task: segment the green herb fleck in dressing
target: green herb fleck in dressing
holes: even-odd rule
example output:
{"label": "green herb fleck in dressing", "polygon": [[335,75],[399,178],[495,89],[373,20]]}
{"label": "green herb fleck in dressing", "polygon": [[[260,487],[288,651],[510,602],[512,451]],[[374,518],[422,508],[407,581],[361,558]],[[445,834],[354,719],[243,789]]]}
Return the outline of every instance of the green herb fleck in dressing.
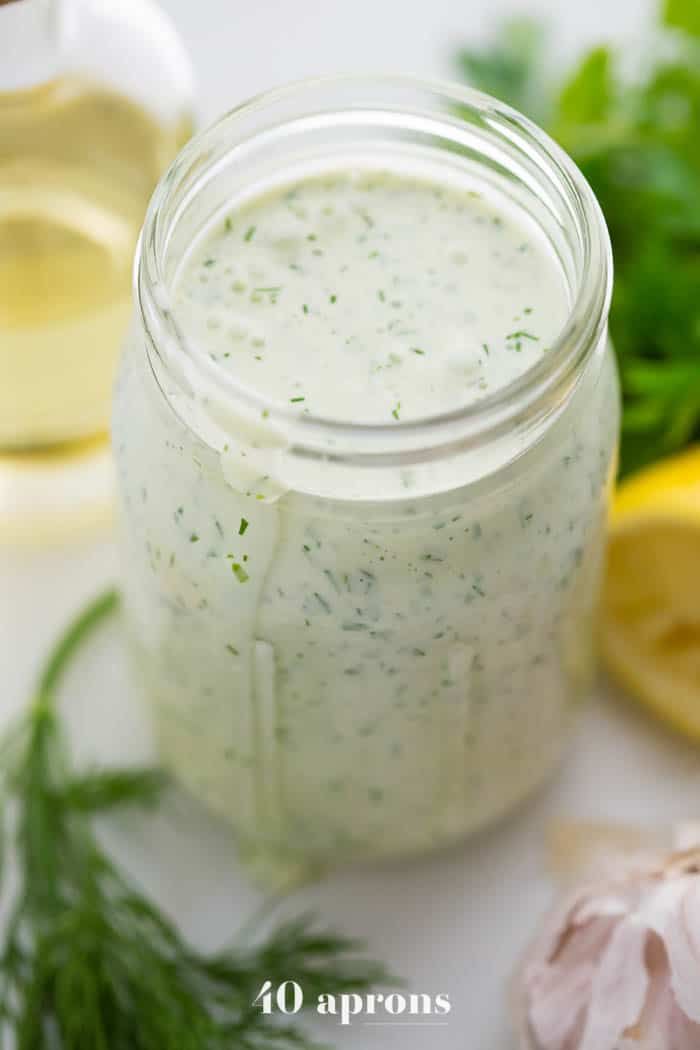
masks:
{"label": "green herb fleck in dressing", "polygon": [[[522,218],[497,210],[487,197],[445,185],[437,195],[433,184],[385,172],[332,175],[310,179],[248,203],[235,217],[235,229],[244,230],[245,253],[230,236],[231,214],[196,247],[179,285],[178,310],[195,346],[206,346],[214,361],[244,383],[277,401],[302,399],[285,395],[285,388],[304,389],[306,399],[326,415],[350,422],[380,423],[389,416],[401,423],[457,409],[501,388],[537,362],[563,326],[569,308],[565,283],[543,237]],[[192,279],[201,266],[209,268],[205,285]],[[514,329],[513,319],[528,314],[529,323]]]}

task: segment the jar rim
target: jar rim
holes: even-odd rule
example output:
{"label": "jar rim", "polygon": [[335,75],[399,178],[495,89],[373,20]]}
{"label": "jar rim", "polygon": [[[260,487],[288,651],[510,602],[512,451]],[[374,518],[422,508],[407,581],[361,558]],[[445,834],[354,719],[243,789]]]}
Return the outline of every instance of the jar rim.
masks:
{"label": "jar rim", "polygon": [[[613,261],[608,230],[599,204],[587,180],[571,158],[544,131],[518,111],[488,95],[464,85],[401,74],[350,74],[306,78],[256,95],[231,110],[189,141],[160,181],[151,200],[137,250],[134,271],[135,298],[145,330],[148,359],[160,391],[173,406],[162,377],[176,375],[193,392],[183,370],[231,404],[245,408],[251,418],[265,417],[272,429],[277,426],[285,433],[285,444],[291,453],[327,458],[331,447],[333,460],[362,465],[401,465],[484,445],[520,426],[536,426],[556,415],[571,396],[589,360],[605,336],[612,293]],[[354,424],[313,413],[301,415],[238,382],[230,373],[215,369],[207,354],[194,353],[171,305],[164,265],[168,239],[183,209],[169,216],[167,206],[193,196],[226,164],[237,144],[236,132],[244,121],[315,94],[326,103],[334,89],[376,94],[375,105],[394,115],[411,111],[397,108],[399,99],[413,93],[439,100],[431,116],[460,143],[460,131],[468,128],[466,113],[481,120],[494,137],[500,137],[536,164],[566,202],[577,220],[580,273],[565,324],[541,360],[511,381],[482,398],[455,409],[414,420]],[[352,104],[322,111],[328,116],[356,110]],[[314,114],[307,106],[297,116]],[[254,132],[241,142],[255,141]],[[366,108],[358,102],[358,113]]]}

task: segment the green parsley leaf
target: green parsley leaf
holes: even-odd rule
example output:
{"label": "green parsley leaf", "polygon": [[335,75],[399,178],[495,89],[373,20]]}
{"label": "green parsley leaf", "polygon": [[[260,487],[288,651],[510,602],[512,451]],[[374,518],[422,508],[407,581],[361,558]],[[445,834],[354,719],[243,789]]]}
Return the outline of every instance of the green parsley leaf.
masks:
{"label": "green parsley leaf", "polygon": [[[610,323],[622,380],[623,408],[621,467],[623,475],[700,438],[700,98],[700,3],[696,0],[664,0],[659,21],[675,30],[637,80],[624,77],[619,52],[612,47],[595,47],[557,85],[555,76],[541,71],[556,68],[540,46],[518,52],[512,41],[522,29],[520,21],[505,24],[485,50],[460,52],[456,59],[463,74],[477,86],[505,97],[547,128],[579,165],[601,203],[611,234],[616,266],[615,286]],[[545,29],[540,26],[530,39],[544,41]],[[544,103],[534,86],[548,85]]]}
{"label": "green parsley leaf", "polygon": [[696,36],[700,36],[700,5],[697,0],[666,0],[664,12],[664,20],[667,26],[679,29]]}
{"label": "green parsley leaf", "polygon": [[551,102],[550,82],[543,80],[547,34],[544,24],[539,20],[527,17],[517,17],[504,22],[495,38],[484,48],[464,48],[457,54],[457,65],[464,78],[472,84],[519,109],[541,122],[547,119]]}
{"label": "green parsley leaf", "polygon": [[612,110],[614,86],[611,51],[607,48],[599,46],[585,56],[580,65],[566,83],[561,91],[556,107],[555,122],[560,122],[565,128],[567,124],[578,125],[596,124],[608,119]]}

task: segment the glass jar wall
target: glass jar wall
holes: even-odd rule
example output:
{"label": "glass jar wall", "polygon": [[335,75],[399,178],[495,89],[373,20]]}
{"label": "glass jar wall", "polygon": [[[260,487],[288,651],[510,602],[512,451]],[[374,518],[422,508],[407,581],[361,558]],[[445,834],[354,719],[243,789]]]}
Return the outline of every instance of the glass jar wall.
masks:
{"label": "glass jar wall", "polygon": [[[430,850],[461,837],[502,815],[543,781],[560,759],[594,667],[594,619],[619,418],[616,372],[606,339],[611,270],[608,234],[588,186],[554,144],[517,114],[478,94],[394,79],[343,78],[310,83],[259,99],[236,112],[187,147],[155,195],[145,230],[138,272],[138,310],[121,369],[114,414],[128,615],[138,674],[154,710],[164,759],[191,790],[233,824],[245,855],[261,877],[279,884],[337,863]],[[249,224],[246,207],[298,189],[309,175],[327,181],[347,171],[403,174],[486,199],[503,215],[517,213],[548,247],[563,325],[539,360],[497,389],[450,411],[359,423],[274,397],[248,383],[212,349],[223,316],[214,300],[212,268],[225,262],[205,252],[200,270],[187,263],[206,230],[237,235],[229,262],[232,272],[263,224]],[[182,289],[203,304],[210,323],[194,333],[183,311]],[[283,321],[292,297],[253,287],[251,310],[273,303]],[[301,368],[310,344],[291,327],[283,348]],[[523,322],[505,347],[517,355],[530,333]],[[363,215],[367,238],[385,228]],[[346,314],[339,340],[354,331],[352,313]],[[416,224],[416,259],[427,255]],[[316,233],[299,240],[320,252]],[[302,264],[285,254],[296,281]],[[440,318],[427,318],[438,337]]]}

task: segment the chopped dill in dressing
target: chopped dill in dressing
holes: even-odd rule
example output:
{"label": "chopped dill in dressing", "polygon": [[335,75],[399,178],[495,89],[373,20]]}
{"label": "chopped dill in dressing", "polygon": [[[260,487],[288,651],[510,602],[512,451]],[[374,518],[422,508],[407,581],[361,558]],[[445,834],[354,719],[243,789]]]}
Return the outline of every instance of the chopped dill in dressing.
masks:
{"label": "chopped dill in dressing", "polygon": [[349,422],[409,421],[462,407],[505,385],[536,363],[567,320],[567,295],[560,269],[541,233],[525,226],[523,217],[500,212],[482,195],[401,175],[382,172],[318,176],[254,200],[235,215],[235,237],[231,213],[193,250],[178,285],[177,309],[195,345],[206,345],[213,360],[246,384],[272,398]]}
{"label": "chopped dill in dressing", "polygon": [[[341,861],[417,852],[448,843],[500,816],[544,779],[560,756],[593,668],[593,625],[618,420],[617,386],[611,357],[599,355],[537,441],[516,425],[485,447],[363,468],[308,457],[277,457],[277,446],[226,416],[221,446],[207,445],[178,413],[164,412],[140,342],[135,339],[121,369],[114,432],[125,525],[125,583],[137,661],[153,701],[164,760],[197,796],[232,822],[255,874],[278,886]],[[478,193],[388,172],[318,176],[236,206],[195,240],[175,287],[175,309],[195,354],[268,400],[260,419],[316,416],[381,425],[400,443],[412,421],[457,409],[489,396],[542,361],[569,317],[570,297],[561,265],[533,220]]]}

